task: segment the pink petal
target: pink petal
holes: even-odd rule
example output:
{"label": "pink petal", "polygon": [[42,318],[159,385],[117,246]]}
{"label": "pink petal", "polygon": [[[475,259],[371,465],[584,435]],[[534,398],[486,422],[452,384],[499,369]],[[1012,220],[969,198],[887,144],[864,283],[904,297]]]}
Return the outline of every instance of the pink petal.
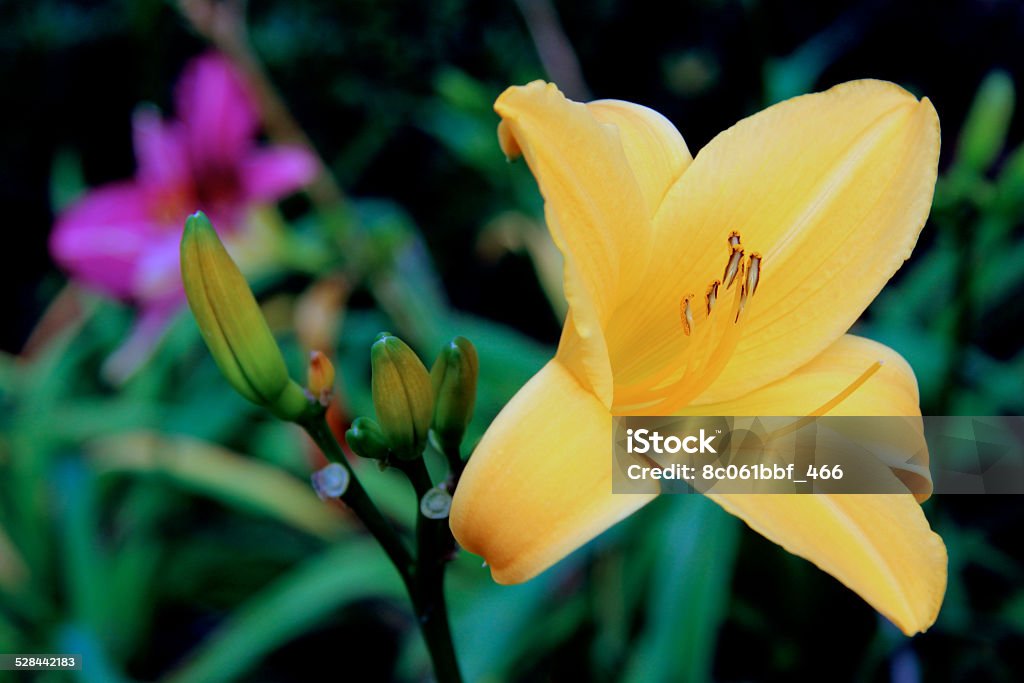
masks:
{"label": "pink petal", "polygon": [[132,118],[134,146],[138,166],[137,178],[149,186],[157,188],[188,187],[192,182],[191,172],[183,125],[177,122],[164,122],[155,108],[140,105],[135,111]]}
{"label": "pink petal", "polygon": [[166,231],[151,242],[140,256],[134,276],[133,291],[138,300],[146,307],[157,306],[167,308],[172,308],[185,299],[180,273],[180,247],[181,229]]}
{"label": "pink petal", "polygon": [[133,296],[136,264],[158,230],[150,217],[145,195],[136,184],[125,182],[105,186],[92,191],[70,207],[59,217],[50,237],[50,251],[55,261],[69,272],[72,278],[114,296],[125,298]]}
{"label": "pink petal", "polygon": [[191,61],[185,69],[176,89],[176,107],[179,119],[183,122],[190,156],[194,167],[233,168],[251,144],[259,125],[259,114],[255,99],[242,76],[227,59],[216,53],[209,53]]}
{"label": "pink petal", "polygon": [[239,168],[244,198],[254,201],[275,201],[297,190],[311,182],[319,171],[319,162],[309,150],[300,146],[288,146],[281,145],[256,150],[248,154],[241,163]]}
{"label": "pink petal", "polygon": [[141,310],[128,337],[105,361],[102,368],[102,373],[106,379],[116,385],[121,385],[126,381],[150,359],[163,337],[180,305],[166,306],[150,306]]}

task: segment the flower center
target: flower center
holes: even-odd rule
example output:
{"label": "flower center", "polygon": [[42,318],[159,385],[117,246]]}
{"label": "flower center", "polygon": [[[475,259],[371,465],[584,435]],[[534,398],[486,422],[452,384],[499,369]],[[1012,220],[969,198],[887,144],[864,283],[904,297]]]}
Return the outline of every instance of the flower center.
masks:
{"label": "flower center", "polygon": [[241,193],[241,186],[237,170],[230,166],[211,164],[201,168],[196,169],[195,182],[196,200],[201,207],[222,211],[226,208],[238,203]]}
{"label": "flower center", "polygon": [[[704,299],[707,319],[710,319],[718,301],[720,287],[724,287],[728,292],[738,280],[740,281],[737,311],[732,323],[737,324],[749,297],[755,293],[760,279],[762,256],[755,251],[744,261],[744,250],[739,233],[734,231],[729,237],[730,254],[721,280],[715,280],[707,288]],[[694,330],[694,294],[689,294],[680,299],[680,318],[683,331],[686,336],[691,336]]]}
{"label": "flower center", "polygon": [[756,293],[763,269],[761,254],[756,252],[747,255],[739,232],[732,231],[727,238],[727,255],[721,278],[708,284],[701,301],[693,292],[683,295],[679,302],[679,321],[687,349],[683,363],[667,363],[655,373],[645,376],[643,382],[628,386],[616,386],[616,412],[623,414],[634,412],[653,414],[669,414],[682,408],[700,394],[720,373],[738,342],[743,324],[743,312],[751,297]]}

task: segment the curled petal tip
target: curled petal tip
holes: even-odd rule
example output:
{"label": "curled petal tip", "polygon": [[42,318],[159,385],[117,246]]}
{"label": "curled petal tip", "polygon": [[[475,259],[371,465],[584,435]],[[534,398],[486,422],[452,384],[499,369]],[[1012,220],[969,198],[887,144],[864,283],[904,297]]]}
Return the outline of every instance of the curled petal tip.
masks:
{"label": "curled petal tip", "polygon": [[507,161],[511,163],[521,157],[522,151],[506,120],[502,120],[499,124],[497,129],[499,142],[501,149],[505,156]]}

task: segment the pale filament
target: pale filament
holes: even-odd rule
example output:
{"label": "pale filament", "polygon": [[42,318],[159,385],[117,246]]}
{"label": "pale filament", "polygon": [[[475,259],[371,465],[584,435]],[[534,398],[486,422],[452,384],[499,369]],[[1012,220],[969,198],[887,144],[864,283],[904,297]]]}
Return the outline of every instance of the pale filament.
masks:
{"label": "pale filament", "polygon": [[867,369],[852,382],[830,399],[817,408],[809,412],[807,416],[801,418],[786,426],[773,431],[766,436],[766,441],[773,439],[798,430],[810,422],[816,417],[823,416],[840,404],[856,391],[876,373],[883,367],[883,361],[875,361]]}

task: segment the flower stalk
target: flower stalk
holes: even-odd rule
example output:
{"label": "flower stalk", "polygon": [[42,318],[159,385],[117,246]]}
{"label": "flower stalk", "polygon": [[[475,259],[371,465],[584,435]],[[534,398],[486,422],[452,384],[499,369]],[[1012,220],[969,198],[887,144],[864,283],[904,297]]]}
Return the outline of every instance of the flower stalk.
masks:
{"label": "flower stalk", "polygon": [[[461,679],[454,650],[444,596],[444,569],[456,548],[445,509],[417,514],[416,553],[411,553],[402,537],[369,497],[326,422],[326,414],[335,378],[334,367],[321,351],[311,354],[305,390],[289,377],[284,358],[245,279],[225,249],[206,216],[198,212],[187,220],[181,244],[182,275],[189,304],[204,340],[220,370],[239,394],[283,419],[301,425],[332,464],[312,476],[313,487],[319,497],[341,499],[365,525],[395,566],[409,595],[439,682],[460,683]],[[429,373],[412,350],[395,336],[382,334],[371,350],[373,373],[373,396],[378,419],[358,417],[347,435],[356,454],[398,467],[409,480],[416,494],[418,511],[427,495],[448,492],[435,490],[423,459],[434,403]]]}
{"label": "flower stalk", "polygon": [[[429,520],[421,514],[417,516],[416,555],[412,555],[394,527],[374,504],[352,468],[322,414],[299,421],[301,425],[329,460],[344,467],[349,475],[348,487],[339,498],[354,512],[381,546],[399,573],[412,603],[419,627],[426,643],[437,679],[441,683],[460,683],[462,679],[455,654],[444,594],[444,569],[455,547],[447,519]],[[410,480],[419,500],[431,487],[429,475],[422,459],[401,462],[399,468]]]}

